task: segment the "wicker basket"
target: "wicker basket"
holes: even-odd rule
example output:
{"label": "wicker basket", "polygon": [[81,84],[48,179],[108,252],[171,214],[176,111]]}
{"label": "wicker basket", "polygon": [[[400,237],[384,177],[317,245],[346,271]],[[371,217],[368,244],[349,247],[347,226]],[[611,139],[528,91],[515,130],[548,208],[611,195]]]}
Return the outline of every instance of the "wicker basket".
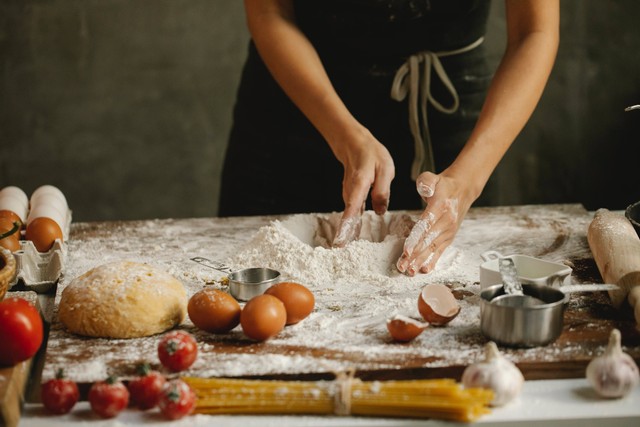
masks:
{"label": "wicker basket", "polygon": [[8,250],[0,247],[0,301],[3,300],[6,293],[8,289],[9,285],[15,277],[16,271],[16,262],[14,257],[12,253]]}

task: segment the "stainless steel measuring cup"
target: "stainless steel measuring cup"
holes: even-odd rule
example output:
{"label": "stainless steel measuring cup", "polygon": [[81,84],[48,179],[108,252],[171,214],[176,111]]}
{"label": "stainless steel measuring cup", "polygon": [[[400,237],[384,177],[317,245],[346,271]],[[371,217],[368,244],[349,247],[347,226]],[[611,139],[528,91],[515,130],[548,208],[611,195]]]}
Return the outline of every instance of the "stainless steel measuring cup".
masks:
{"label": "stainless steel measuring cup", "polygon": [[616,289],[617,285],[607,284],[584,284],[568,285],[557,287],[535,284],[522,284],[523,299],[507,293],[503,285],[499,284],[488,287],[480,292],[480,324],[482,333],[488,338],[500,344],[517,347],[534,347],[548,344],[556,340],[562,332],[564,310],[572,292],[588,292],[605,291]]}
{"label": "stainless steel measuring cup", "polygon": [[528,297],[542,302],[537,304],[522,304],[523,301],[505,293],[503,284],[490,286],[480,293],[480,324],[482,333],[488,338],[500,344],[517,347],[533,347],[545,345],[555,341],[562,332],[564,309],[568,299],[564,292],[558,289],[543,285],[526,284],[522,286],[523,294]]}
{"label": "stainless steel measuring cup", "polygon": [[254,297],[263,293],[271,286],[279,281],[281,276],[279,271],[265,267],[261,267],[247,268],[234,271],[228,266],[223,263],[213,261],[203,257],[193,257],[191,260],[205,266],[228,274],[229,284],[229,293],[235,298],[241,301],[247,301]]}

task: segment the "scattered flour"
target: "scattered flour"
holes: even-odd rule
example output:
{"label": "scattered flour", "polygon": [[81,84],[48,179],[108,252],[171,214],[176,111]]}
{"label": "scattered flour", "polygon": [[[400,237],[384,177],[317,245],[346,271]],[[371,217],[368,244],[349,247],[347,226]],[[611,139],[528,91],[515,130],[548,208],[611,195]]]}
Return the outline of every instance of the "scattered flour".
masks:
{"label": "scattered flour", "polygon": [[[58,295],[68,281],[92,267],[114,259],[148,262],[166,270],[184,283],[190,295],[206,286],[224,287],[220,280],[225,274],[193,262],[190,257],[200,256],[225,262],[234,269],[253,267],[269,267],[280,271],[285,279],[305,284],[316,296],[316,309],[306,320],[287,328],[277,336],[264,343],[255,343],[246,338],[239,327],[224,335],[214,335],[199,331],[187,320],[182,326],[196,335],[200,346],[199,361],[185,374],[203,377],[331,372],[351,368],[362,370],[444,367],[468,364],[480,356],[485,339],[479,329],[479,269],[484,251],[496,250],[506,254],[520,253],[559,262],[590,257],[584,234],[590,217],[577,215],[570,209],[521,208],[521,211],[501,210],[470,212],[453,242],[443,254],[432,273],[410,277],[397,272],[395,264],[401,253],[404,241],[419,213],[389,212],[383,216],[365,212],[359,240],[340,248],[329,248],[340,219],[339,214],[304,214],[266,221],[260,218],[160,220],[125,223],[120,227],[76,230],[76,241],[70,240],[70,259]],[[52,376],[59,364],[69,364],[67,375],[79,381],[96,381],[107,372],[128,376],[136,359],[156,362],[156,337],[132,340],[92,340],[89,347],[86,340],[68,333],[58,323],[54,323],[43,377]],[[422,287],[431,283],[443,283],[451,288],[461,304],[461,314],[445,327],[431,327],[409,344],[392,343],[386,328],[386,320],[397,315],[419,318],[417,299]],[[553,345],[538,349],[507,352],[507,357],[516,360],[557,360],[562,350]],[[81,355],[69,362],[81,347]]]}

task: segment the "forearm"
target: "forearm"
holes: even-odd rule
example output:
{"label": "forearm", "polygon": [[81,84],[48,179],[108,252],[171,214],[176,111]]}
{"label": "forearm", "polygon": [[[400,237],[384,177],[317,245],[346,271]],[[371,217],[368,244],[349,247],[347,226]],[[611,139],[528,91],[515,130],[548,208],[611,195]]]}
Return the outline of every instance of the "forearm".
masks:
{"label": "forearm", "polygon": [[[523,30],[517,24],[522,24],[523,18],[510,16],[509,37],[507,48],[490,87],[481,114],[468,142],[452,165],[444,172],[472,185],[469,190],[473,199],[477,198],[495,168],[531,116],[540,98],[554,63],[558,44],[558,23],[552,13],[541,26],[536,22],[527,22],[529,29]],[[507,4],[507,14],[525,14],[522,10],[510,11]]]}
{"label": "forearm", "polygon": [[341,141],[350,141],[356,139],[358,132],[367,132],[350,113],[335,91],[315,49],[296,24],[292,2],[288,0],[245,0],[245,6],[250,33],[263,60],[274,78],[289,97],[325,138],[335,153],[340,147]]}

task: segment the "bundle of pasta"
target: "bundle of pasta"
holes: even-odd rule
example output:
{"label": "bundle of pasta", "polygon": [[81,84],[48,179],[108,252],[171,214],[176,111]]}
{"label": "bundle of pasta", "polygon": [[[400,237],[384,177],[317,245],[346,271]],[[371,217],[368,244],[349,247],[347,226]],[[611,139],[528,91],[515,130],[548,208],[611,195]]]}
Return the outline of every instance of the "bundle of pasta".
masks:
{"label": "bundle of pasta", "polygon": [[425,418],[470,422],[489,412],[489,405],[494,396],[492,390],[477,388],[464,388],[452,379],[435,379],[392,381],[362,381],[353,377],[352,373],[339,374],[334,381],[289,381],[230,379],[214,378],[208,379],[187,377],[183,379],[193,388],[197,396],[196,412],[206,414],[322,414]]}

